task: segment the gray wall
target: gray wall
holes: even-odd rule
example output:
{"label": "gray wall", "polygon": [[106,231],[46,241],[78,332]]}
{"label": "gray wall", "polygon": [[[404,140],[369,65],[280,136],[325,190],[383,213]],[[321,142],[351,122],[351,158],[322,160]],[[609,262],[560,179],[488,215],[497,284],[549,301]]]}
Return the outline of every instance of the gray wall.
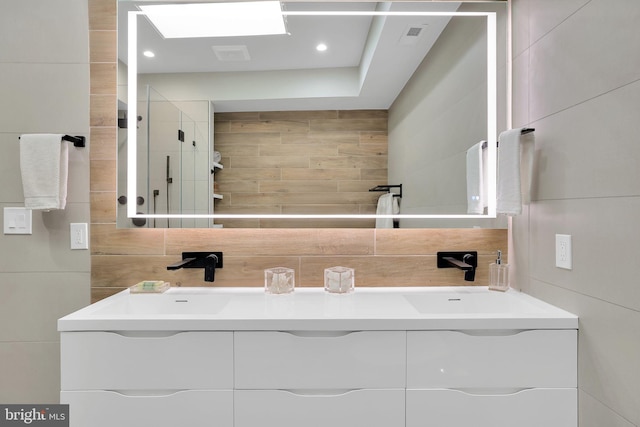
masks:
{"label": "gray wall", "polygon": [[[487,78],[486,17],[454,17],[389,110],[389,184],[403,183],[403,197],[401,201],[401,213],[467,214],[466,179],[466,151],[474,144],[486,138],[487,132]],[[506,228],[506,221],[503,217],[497,220],[453,220],[401,220],[400,227],[469,227],[475,225],[491,228]],[[498,132],[506,129],[506,49],[498,49],[498,105]],[[493,7],[498,14],[498,46],[506,46],[507,9],[505,4]],[[491,5],[484,4],[478,5],[464,5],[463,10],[491,10]]]}
{"label": "gray wall", "polygon": [[[0,403],[57,403],[59,399],[59,338],[56,328],[56,319],[89,303],[90,275],[89,251],[70,251],[69,222],[89,222],[89,149],[71,148],[67,206],[65,210],[46,213],[33,211],[33,235],[0,235]],[[0,20],[0,142],[2,149],[0,161],[0,208],[24,206],[19,160],[18,136],[23,133],[62,133],[89,136],[88,0],[4,0],[1,7]]]}
{"label": "gray wall", "polygon": [[[640,425],[640,292],[637,268],[640,251],[640,64],[640,3],[636,0],[514,0],[514,126],[530,125],[536,128],[537,172],[533,202],[523,215],[513,220],[513,246],[517,267],[517,282],[523,290],[580,315],[579,355],[580,427],[628,427]],[[554,243],[556,233],[573,235],[573,271],[555,268]]]}

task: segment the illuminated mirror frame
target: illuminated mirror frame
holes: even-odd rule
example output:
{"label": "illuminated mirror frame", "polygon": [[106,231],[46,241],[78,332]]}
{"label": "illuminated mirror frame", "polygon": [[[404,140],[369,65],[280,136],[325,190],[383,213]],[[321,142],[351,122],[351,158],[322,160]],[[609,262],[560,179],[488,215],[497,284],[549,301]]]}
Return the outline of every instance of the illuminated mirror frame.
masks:
{"label": "illuminated mirror frame", "polygon": [[[463,219],[496,218],[496,168],[497,148],[495,143],[488,143],[487,148],[488,181],[487,196],[488,205],[487,214],[481,215],[457,214],[403,214],[387,215],[365,214],[173,214],[137,214],[135,204],[127,204],[127,217],[132,218],[177,218],[248,219],[371,219],[383,218],[404,219]],[[292,16],[403,16],[486,16],[487,32],[487,141],[493,142],[497,141],[497,21],[495,12],[380,12],[376,11],[364,12],[324,11],[282,11],[283,15]],[[145,13],[131,10],[128,14],[128,117],[137,117],[137,18]],[[127,151],[128,156],[127,167],[127,196],[129,200],[135,200],[137,194],[137,130],[135,126],[128,126],[127,133],[128,138]]]}

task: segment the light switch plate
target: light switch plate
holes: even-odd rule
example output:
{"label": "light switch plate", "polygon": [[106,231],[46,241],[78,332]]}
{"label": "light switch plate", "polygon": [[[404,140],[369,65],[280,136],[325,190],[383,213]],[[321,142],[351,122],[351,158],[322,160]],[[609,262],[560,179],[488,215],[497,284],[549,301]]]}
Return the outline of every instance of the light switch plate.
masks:
{"label": "light switch plate", "polygon": [[4,234],[23,234],[32,235],[32,210],[30,209],[19,207],[4,207]]}
{"label": "light switch plate", "polygon": [[556,234],[556,267],[571,270],[572,268],[572,242],[571,235]]}

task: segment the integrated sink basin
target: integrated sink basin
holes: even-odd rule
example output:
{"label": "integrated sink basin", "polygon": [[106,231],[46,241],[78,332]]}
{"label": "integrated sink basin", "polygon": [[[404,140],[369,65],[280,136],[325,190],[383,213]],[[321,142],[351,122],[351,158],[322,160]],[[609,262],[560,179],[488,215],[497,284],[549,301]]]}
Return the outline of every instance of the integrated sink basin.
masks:
{"label": "integrated sink basin", "polygon": [[513,315],[532,314],[544,312],[545,304],[538,300],[527,298],[514,297],[512,292],[505,293],[501,292],[480,292],[469,290],[452,291],[406,294],[402,296],[421,314],[458,314],[471,315],[475,314],[484,315],[490,314],[501,315]]}
{"label": "integrated sink basin", "polygon": [[485,287],[394,287],[374,288],[360,287],[350,294],[329,294],[322,288],[297,288],[292,294],[280,295],[266,294],[262,287],[218,288],[179,288],[175,287],[162,294],[132,294],[126,290],[59,319],[58,326],[59,331],[124,330],[148,331],[152,330],[173,331],[196,330],[294,330],[305,331],[422,330],[552,329],[577,328],[578,322],[575,315],[514,290],[503,293],[489,290]]}
{"label": "integrated sink basin", "polygon": [[149,316],[202,315],[202,316],[218,314],[227,304],[231,298],[226,296],[197,293],[165,293],[163,294],[133,295],[129,298],[123,301],[117,300],[110,301],[110,303],[100,307],[93,311],[93,316],[99,316],[103,315],[110,316]]}

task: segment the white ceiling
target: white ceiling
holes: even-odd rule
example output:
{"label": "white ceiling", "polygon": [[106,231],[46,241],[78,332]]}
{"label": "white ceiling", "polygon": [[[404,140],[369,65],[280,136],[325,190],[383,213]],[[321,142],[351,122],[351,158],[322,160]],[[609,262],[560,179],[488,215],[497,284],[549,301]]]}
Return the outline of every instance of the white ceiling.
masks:
{"label": "white ceiling", "polygon": [[[138,40],[138,72],[152,75],[147,76],[152,82],[178,78],[185,81],[185,89],[193,96],[198,81],[219,82],[221,87],[212,97],[218,111],[242,111],[316,109],[385,109],[389,107],[447,24],[449,17],[433,17],[309,16],[287,16],[288,35],[189,39],[163,39],[151,24],[144,18],[139,19]],[[282,3],[285,11],[329,10],[352,11],[370,11],[378,9],[396,11],[456,11],[460,2],[389,2],[385,3],[355,2],[305,3]],[[127,10],[137,10],[136,4],[149,2],[119,0],[118,5],[119,43],[119,60],[127,64],[126,23]],[[227,55],[235,56],[241,50],[247,50],[250,60],[220,61],[213,48],[221,46]],[[422,28],[419,37],[405,37],[409,28]],[[316,52],[315,47],[321,41],[328,45],[327,52]],[[142,56],[141,52],[147,49],[153,50],[157,56],[150,59]],[[195,73],[178,77],[175,73]],[[246,90],[249,86],[253,88],[251,94]],[[173,94],[163,94],[171,99]]]}

